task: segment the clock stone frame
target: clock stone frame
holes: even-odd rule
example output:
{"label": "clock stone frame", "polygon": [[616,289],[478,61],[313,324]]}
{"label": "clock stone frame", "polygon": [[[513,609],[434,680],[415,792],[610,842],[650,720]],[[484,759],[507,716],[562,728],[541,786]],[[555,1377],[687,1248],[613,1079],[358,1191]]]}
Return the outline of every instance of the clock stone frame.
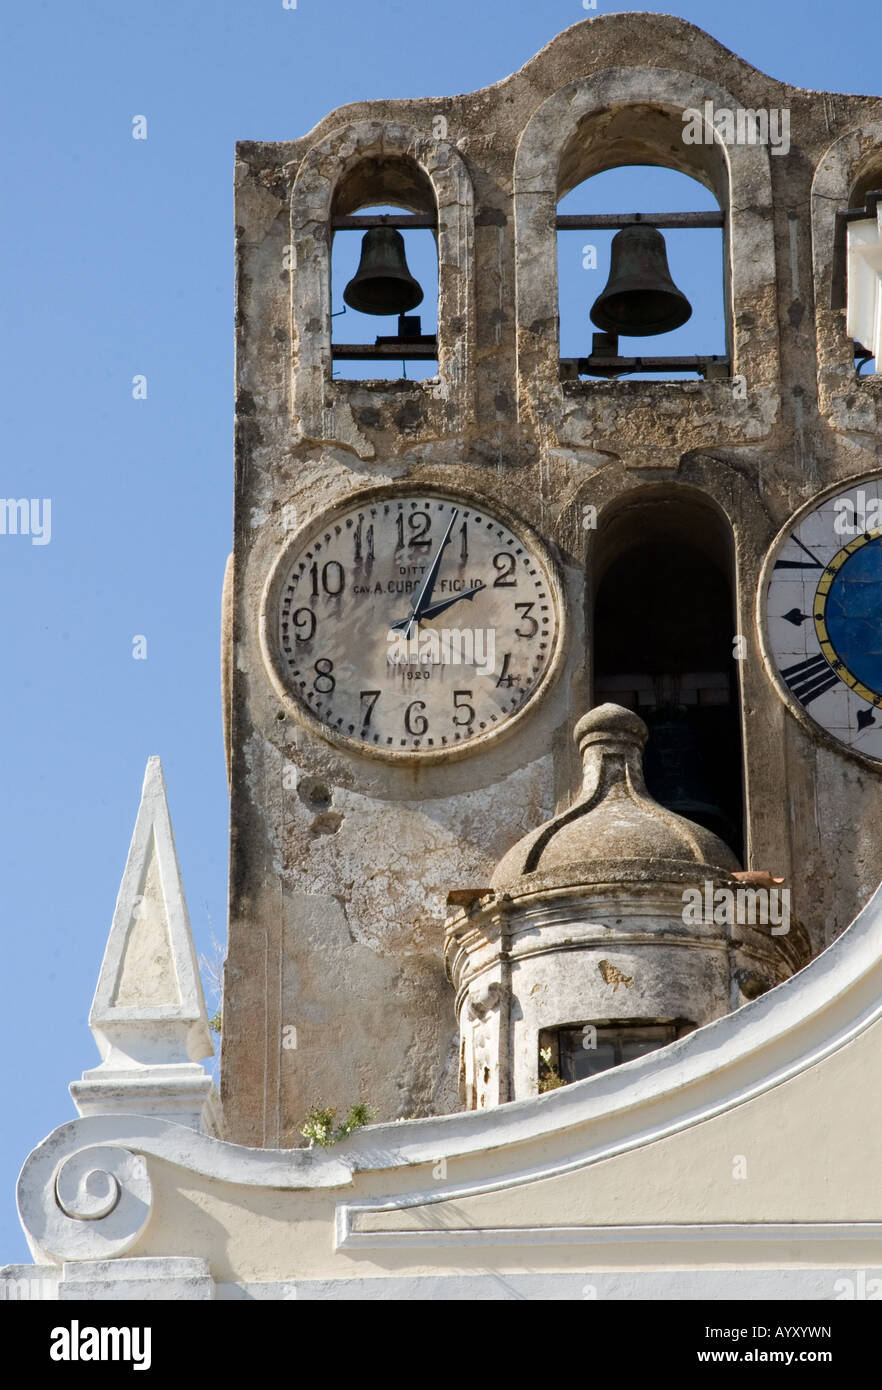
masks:
{"label": "clock stone frame", "polygon": [[[508,737],[526,720],[530,719],[553,687],[564,662],[567,632],[565,593],[553,547],[542,541],[533,528],[500,502],[464,489],[445,487],[441,482],[424,485],[411,483],[367,488],[350,493],[330,508],[309,517],[282,546],[267,578],[260,606],[260,638],[267,674],[284,711],[318,736],[351,754],[397,763],[437,764],[478,755],[500,740]],[[475,734],[462,743],[450,742],[441,747],[388,748],[374,745],[323,721],[293,693],[277,631],[280,607],[293,560],[326,527],[332,527],[357,508],[394,503],[404,498],[450,501],[501,524],[536,561],[548,590],[548,605],[552,614],[548,636],[550,648],[536,682],[528,689],[523,703],[494,728]],[[471,604],[467,616],[472,619]],[[427,554],[434,557],[434,547]]]}
{"label": "clock stone frame", "polygon": [[[763,566],[757,593],[757,624],[765,664],[777,693],[789,711],[811,735],[833,750],[877,771],[882,770],[882,753],[874,755],[846,741],[811,711],[812,693],[803,701],[782,670],[782,643],[773,636],[770,603],[774,591],[776,566],[780,564],[782,552],[807,520],[817,515],[826,507],[870,487],[882,510],[882,473],[876,472],[837,482],[821,490],[798,508],[781,529],[770,547]],[[835,547],[835,555],[818,557],[821,583],[832,561],[845,547],[845,534],[853,534],[855,541],[862,539],[863,529],[831,534],[828,544]],[[857,681],[836,677],[843,699],[846,691],[853,691],[878,709],[882,721],[882,691],[872,701]],[[811,645],[818,648],[817,665],[829,672],[828,690],[838,691],[833,683],[834,673],[823,639],[817,638]],[[815,603],[818,591],[817,586],[812,594],[811,613],[794,617],[794,622],[801,621],[816,637]],[[882,528],[874,528],[877,538],[882,536]]]}

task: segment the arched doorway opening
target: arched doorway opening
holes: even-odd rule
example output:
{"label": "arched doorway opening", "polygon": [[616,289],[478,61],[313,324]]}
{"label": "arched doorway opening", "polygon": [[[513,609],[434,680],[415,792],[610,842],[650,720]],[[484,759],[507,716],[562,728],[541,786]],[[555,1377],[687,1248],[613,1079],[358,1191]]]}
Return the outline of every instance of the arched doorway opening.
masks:
{"label": "arched doorway opening", "polygon": [[594,570],[593,681],[595,703],[614,701],[638,712],[650,729],[644,768],[648,789],[659,803],[717,833],[743,862],[743,765],[734,592],[734,563],[731,533],[719,514],[708,504],[666,495],[617,507],[599,531]]}

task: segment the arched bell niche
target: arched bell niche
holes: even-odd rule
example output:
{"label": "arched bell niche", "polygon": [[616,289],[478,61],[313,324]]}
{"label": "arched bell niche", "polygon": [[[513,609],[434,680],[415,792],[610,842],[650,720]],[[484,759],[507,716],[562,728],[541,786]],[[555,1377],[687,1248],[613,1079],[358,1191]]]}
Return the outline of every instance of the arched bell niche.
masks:
{"label": "arched bell niche", "polygon": [[[438,286],[437,205],[432,183],[423,171],[412,159],[374,155],[354,165],[337,185],[332,203],[331,288],[332,343],[340,348],[374,344],[377,338],[399,336],[398,312],[393,309],[386,315],[362,312],[344,300],[344,291],[361,275],[371,277],[363,253],[370,245],[371,229],[336,227],[337,222],[350,217],[367,216],[390,219],[381,231],[392,238],[392,250],[381,250],[378,258],[395,263],[395,239],[400,236],[401,270],[418,282],[423,297],[420,303],[404,311],[413,342],[405,342],[403,355],[378,358],[334,357],[333,377],[348,379],[425,379],[437,376]],[[415,227],[395,226],[402,214],[435,224]],[[436,338],[434,352],[429,356],[430,343],[421,340]],[[414,358],[416,348],[427,355]]]}
{"label": "arched bell niche", "polygon": [[[610,167],[583,180],[559,200],[557,213],[561,219],[586,215],[606,219],[638,214],[653,225],[653,215],[661,213],[686,221],[688,225],[660,228],[660,259],[666,260],[673,288],[688,299],[688,320],[665,331],[632,335],[622,330],[617,345],[621,356],[717,358],[722,366],[729,352],[723,211],[716,194],[695,176],[654,163]],[[590,358],[593,335],[604,328],[591,317],[608,286],[633,280],[634,270],[645,270],[644,254],[612,247],[620,229],[612,226],[581,229],[562,226],[557,234],[560,338],[560,355],[563,362]],[[660,371],[629,371],[624,379],[689,379],[703,376],[706,369],[699,365],[667,368]],[[694,225],[696,214],[710,222],[716,216],[720,226]],[[648,228],[637,236],[652,237]],[[655,278],[646,274],[647,284]]]}
{"label": "arched bell niche", "polygon": [[[309,150],[299,168],[292,188],[289,256],[293,337],[291,376],[293,411],[302,438],[344,440],[363,458],[375,455],[374,433],[382,433],[385,408],[400,407],[400,394],[409,392],[413,439],[456,436],[473,416],[474,286],[474,198],[468,171],[460,153],[446,140],[405,123],[362,120],[335,127]],[[332,317],[342,306],[343,284],[332,285],[332,240],[346,229],[339,221],[378,207],[398,208],[428,224],[417,231],[437,242],[436,272],[427,274],[424,288],[437,307],[436,374],[426,378],[391,382],[375,376],[353,382],[334,374],[341,363],[332,346],[332,326],[346,320]],[[389,352],[395,376],[401,377],[399,352]]]}
{"label": "arched bell niche", "polygon": [[[677,462],[657,438],[658,412],[662,397],[666,421],[677,434],[678,454],[749,435],[754,439],[766,438],[780,409],[780,360],[769,148],[745,143],[726,144],[702,114],[710,101],[715,109],[735,110],[739,103],[731,93],[695,73],[649,67],[607,69],[573,81],[548,97],[536,110],[521,135],[515,160],[514,205],[518,282],[516,297],[519,413],[525,420],[537,415],[562,444],[607,448],[634,461],[650,438],[668,468]],[[715,231],[722,220],[723,267],[721,279],[725,302],[725,354],[700,363],[700,381],[678,379],[665,368],[646,381],[638,371],[606,381],[582,371],[582,359],[593,356],[587,285],[578,290],[586,345],[576,356],[562,356],[558,308],[560,302],[557,245],[564,199],[582,183],[608,171],[649,166],[673,170],[698,182],[711,197]],[[650,337],[630,359],[655,354]]]}

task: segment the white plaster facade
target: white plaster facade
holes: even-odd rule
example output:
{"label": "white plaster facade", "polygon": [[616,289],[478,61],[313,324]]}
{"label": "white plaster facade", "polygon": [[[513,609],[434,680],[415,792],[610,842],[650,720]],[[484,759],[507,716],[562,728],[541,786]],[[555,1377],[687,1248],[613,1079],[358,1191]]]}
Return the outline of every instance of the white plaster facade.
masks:
{"label": "white plaster facade", "polygon": [[882,1130],[882,1088],[877,1083],[882,1035],[882,893],[878,893],[838,941],[788,982],[662,1051],[551,1094],[481,1112],[368,1127],[331,1151],[246,1149],[148,1115],[87,1116],[61,1126],[33,1151],[21,1174],[18,1205],[36,1263],[4,1270],[9,1297],[422,1298],[874,1298],[882,1295],[882,1224],[872,1148]]}

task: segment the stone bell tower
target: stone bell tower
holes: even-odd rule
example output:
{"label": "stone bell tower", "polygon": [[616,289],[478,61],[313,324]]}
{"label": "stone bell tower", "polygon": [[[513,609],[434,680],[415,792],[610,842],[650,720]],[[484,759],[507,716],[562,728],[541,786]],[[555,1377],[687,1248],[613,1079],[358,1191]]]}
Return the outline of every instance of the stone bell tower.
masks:
{"label": "stone bell tower", "polygon": [[[228,1137],[251,1146],[297,1145],[306,1108],[366,1101],[382,1119],[439,1114],[523,1096],[582,1057],[572,1040],[590,1029],[608,1066],[675,1039],[784,979],[832,941],[871,895],[882,860],[882,680],[861,628],[882,526],[882,390],[877,373],[882,100],[807,92],[767,77],[682,20],[643,14],[605,16],[574,25],[511,77],[470,96],[352,103],[294,142],[240,144],[237,165],[237,407],[235,540],[225,586],[224,697],[231,790],[230,931],[223,1014],[223,1101]],[[721,236],[724,337],[712,354],[666,341],[686,311],[664,250],[672,232]],[[683,922],[683,888],[735,889],[740,872],[774,876],[792,893],[792,933]],[[645,204],[619,215],[587,199],[577,213],[558,203],[607,169],[659,165],[690,177],[714,203],[672,214]],[[584,301],[584,346],[575,357],[561,349],[557,235],[618,231],[606,277]],[[412,247],[430,236],[438,266],[413,274]],[[345,274],[334,256],[353,233],[364,239]]]}
{"label": "stone bell tower", "polygon": [[[237,148],[237,410],[234,547],[224,583],[223,696],[231,802],[230,917],[222,1015],[221,1105],[201,1061],[212,1048],[159,761],[151,760],[90,1019],[102,1059],[70,1087],[77,1108],[24,1161],[16,1195],[34,1264],[0,1268],[0,1297],[88,1300],[780,1300],[873,1300],[882,1290],[878,1142],[882,1121],[882,391],[882,98],[803,91],[767,77],[680,19],[638,12],[577,23],[503,82],[465,97],[360,102],[333,112],[299,140]],[[769,1319],[768,1339],[742,1359],[826,1354]],[[565,237],[598,240],[597,275],[569,276]],[[718,341],[689,337],[707,294],[721,307]],[[686,188],[677,212],[647,192],[659,167]],[[607,172],[632,168],[632,205],[609,207]],[[701,238],[716,238],[717,261],[700,261]]]}

